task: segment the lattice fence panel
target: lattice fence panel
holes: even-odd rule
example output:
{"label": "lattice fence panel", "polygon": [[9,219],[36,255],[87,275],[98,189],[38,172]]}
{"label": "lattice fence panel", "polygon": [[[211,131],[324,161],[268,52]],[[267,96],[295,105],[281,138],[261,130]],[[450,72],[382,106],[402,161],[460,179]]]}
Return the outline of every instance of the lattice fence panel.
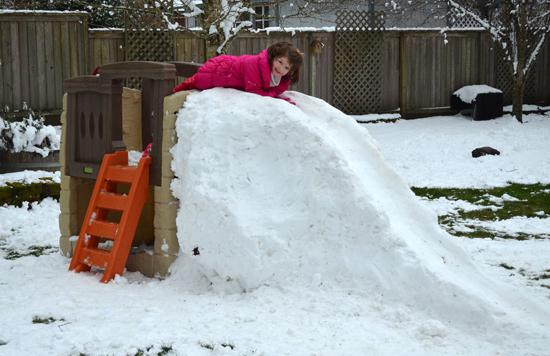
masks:
{"label": "lattice fence panel", "polygon": [[148,30],[128,30],[125,35],[127,44],[126,53],[126,60],[168,61],[172,61],[174,57],[174,35],[173,31],[167,30],[157,30],[152,29]]}
{"label": "lattice fence panel", "polygon": [[[495,47],[495,84],[497,88],[503,91],[504,101],[506,103],[512,103],[513,91],[513,76],[512,71],[508,63],[504,59],[504,54],[502,49],[496,46]],[[535,81],[537,73],[535,65],[528,74],[525,87],[524,98],[524,103],[534,103],[536,96],[536,86]]]}
{"label": "lattice fence panel", "polygon": [[384,22],[384,14],[380,12],[348,11],[337,11],[335,43],[335,68],[333,90],[333,102],[336,107],[349,114],[362,114],[372,112],[380,112],[382,76],[381,68]]}
{"label": "lattice fence panel", "polygon": [[447,16],[448,22],[448,26],[452,28],[468,28],[481,27],[480,23],[471,16],[455,8],[451,8]]}
{"label": "lattice fence panel", "polygon": [[[174,52],[174,32],[167,29],[166,16],[172,13],[173,7],[173,0],[128,0],[126,5],[125,14],[125,61],[156,61],[160,62],[173,61],[175,57]],[[141,82],[136,79],[129,79],[126,84],[131,87],[136,88],[141,88]]]}

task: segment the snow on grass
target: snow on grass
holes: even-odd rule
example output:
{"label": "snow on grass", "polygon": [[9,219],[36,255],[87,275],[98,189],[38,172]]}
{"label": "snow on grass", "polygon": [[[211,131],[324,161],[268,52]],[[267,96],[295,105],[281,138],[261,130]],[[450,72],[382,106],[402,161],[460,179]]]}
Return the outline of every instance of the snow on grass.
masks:
{"label": "snow on grass", "polygon": [[45,180],[51,180],[56,183],[60,183],[60,171],[52,172],[42,171],[38,170],[36,171],[26,170],[23,171],[10,173],[0,174],[0,187],[4,186],[8,183],[21,183],[25,184],[38,183],[42,182]]}
{"label": "snow on grass", "polygon": [[[524,125],[508,115],[490,121],[474,121],[470,118],[458,115],[449,117],[442,116],[415,120],[402,120],[388,124],[370,124],[365,126],[371,135],[376,139],[385,159],[410,186],[419,187],[453,187],[458,188],[475,187],[479,188],[501,186],[514,182],[526,184],[535,183],[550,183],[550,123],[550,116],[534,114],[525,115]],[[502,152],[499,156],[485,156],[472,159],[471,150],[484,146],[490,146]]]}
{"label": "snow on grass", "polygon": [[468,225],[474,225],[488,230],[492,230],[496,232],[510,236],[513,236],[521,233],[534,236],[541,235],[550,235],[550,218],[516,216],[509,219],[496,221],[463,220],[461,224]]}
{"label": "snow on grass", "polygon": [[0,206],[0,254],[12,258],[27,254],[39,254],[45,252],[57,251],[60,235],[58,221],[60,211],[58,202],[51,198],[46,198],[40,202],[28,203],[24,203],[22,207],[6,206]]}
{"label": "snow on grass", "polygon": [[[489,206],[474,204],[464,200],[457,200],[451,199],[444,197],[440,197],[435,199],[422,198],[421,201],[427,206],[432,209],[440,216],[444,215],[455,214],[459,211],[472,211],[485,209]],[[499,209],[495,206],[490,208]]]}
{"label": "snow on grass", "polygon": [[550,297],[550,266],[548,259],[550,252],[550,240],[532,239],[528,240],[492,239],[478,239],[458,238],[460,245],[468,251],[470,256],[493,278],[502,280],[513,287],[528,292],[531,297],[535,297],[542,303],[547,304]]}

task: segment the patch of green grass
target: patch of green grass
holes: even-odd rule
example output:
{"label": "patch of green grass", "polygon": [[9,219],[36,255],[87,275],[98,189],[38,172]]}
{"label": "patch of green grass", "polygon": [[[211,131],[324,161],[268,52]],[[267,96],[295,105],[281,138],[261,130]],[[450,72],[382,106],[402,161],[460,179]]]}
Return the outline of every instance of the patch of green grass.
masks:
{"label": "patch of green grass", "polygon": [[44,255],[50,254],[59,251],[58,247],[52,246],[38,246],[32,245],[28,249],[23,251],[17,250],[10,248],[4,248],[0,245],[0,250],[6,251],[5,259],[10,260],[14,260],[22,257],[29,256],[33,256],[38,257]]}
{"label": "patch of green grass", "polygon": [[29,184],[21,182],[7,182],[5,186],[0,186],[0,205],[6,204],[21,207],[24,201],[31,202],[40,201],[47,197],[51,197],[59,201],[60,193],[60,184],[55,182],[49,177],[43,177],[40,182],[31,183]]}
{"label": "patch of green grass", "polygon": [[[417,187],[411,188],[416,195],[431,200],[442,198],[455,201],[462,200],[480,206],[480,209],[465,211],[461,208],[450,214],[439,216],[439,223],[450,233],[455,236],[475,238],[510,238],[520,240],[536,238],[550,238],[550,234],[533,235],[524,233],[513,234],[501,233],[476,225],[475,221],[496,221],[510,219],[517,216],[530,217],[550,217],[550,184],[513,184],[506,186],[487,189],[432,188],[421,188]],[[511,197],[506,197],[505,194]]]}

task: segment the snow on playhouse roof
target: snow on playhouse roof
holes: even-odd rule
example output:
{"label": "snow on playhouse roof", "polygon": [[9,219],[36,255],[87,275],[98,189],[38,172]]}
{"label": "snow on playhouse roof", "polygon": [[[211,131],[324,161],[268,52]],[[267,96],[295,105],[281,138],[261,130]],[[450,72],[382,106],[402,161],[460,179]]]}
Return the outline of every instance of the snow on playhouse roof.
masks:
{"label": "snow on playhouse roof", "polygon": [[453,94],[458,96],[463,102],[467,103],[471,103],[474,101],[478,94],[487,93],[502,93],[502,91],[498,89],[491,87],[487,85],[468,85],[470,86],[465,86],[454,92]]}
{"label": "snow on playhouse roof", "polygon": [[[251,290],[267,285],[282,288],[298,286],[352,290],[390,305],[410,307],[434,319],[476,335],[484,335],[510,343],[503,325],[516,324],[521,335],[542,335],[540,325],[531,320],[549,320],[547,314],[518,299],[523,297],[483,277],[464,253],[438,225],[436,214],[421,205],[405,183],[385,162],[368,132],[351,118],[323,101],[298,93],[288,93],[298,106],[283,101],[229,89],[218,88],[189,95],[176,123],[178,141],[171,151],[174,158],[172,165],[176,178],[172,182],[172,192],[182,202],[177,217],[178,238],[181,246],[180,258],[174,263],[172,278],[198,271],[215,285],[240,290]],[[524,305],[522,313],[513,305]],[[199,268],[189,269],[189,264]]]}

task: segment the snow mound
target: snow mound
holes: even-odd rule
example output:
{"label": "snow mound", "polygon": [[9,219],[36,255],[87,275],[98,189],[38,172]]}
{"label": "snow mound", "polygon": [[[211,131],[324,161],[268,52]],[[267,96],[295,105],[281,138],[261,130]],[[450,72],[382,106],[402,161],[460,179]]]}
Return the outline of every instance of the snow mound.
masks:
{"label": "snow mound", "polygon": [[494,316],[500,315],[498,289],[481,276],[464,253],[438,225],[436,215],[421,204],[404,182],[385,162],[368,132],[351,118],[321,100],[293,92],[288,94],[297,105],[230,89],[213,89],[190,95],[178,116],[176,124],[177,142],[171,152],[174,158],[172,166],[176,176],[172,183],[172,191],[181,203],[177,218],[178,237],[183,255],[175,262],[175,272],[186,273],[177,265],[194,261],[213,285],[229,281],[246,290],[268,285],[283,288],[295,285],[328,288],[349,288],[381,300],[416,306],[428,313],[467,323],[484,319],[491,324]]}
{"label": "snow mound", "polygon": [[482,84],[484,85],[473,85],[465,86],[454,92],[453,94],[458,96],[462,101],[466,103],[470,103],[474,102],[478,94],[491,93],[502,93],[502,91],[498,89]]}

